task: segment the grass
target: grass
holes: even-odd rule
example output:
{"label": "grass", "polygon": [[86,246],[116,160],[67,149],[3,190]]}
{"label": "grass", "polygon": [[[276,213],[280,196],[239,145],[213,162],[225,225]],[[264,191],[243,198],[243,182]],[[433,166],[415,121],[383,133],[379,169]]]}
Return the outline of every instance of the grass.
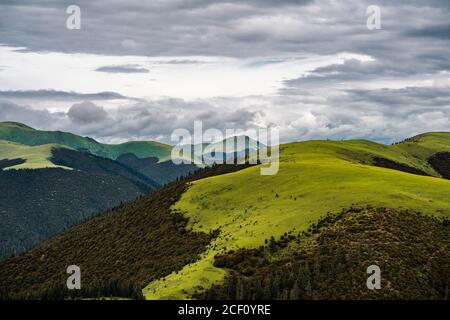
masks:
{"label": "grass", "polygon": [[58,147],[54,144],[50,144],[31,147],[8,141],[0,140],[0,159],[11,159],[9,160],[20,158],[25,160],[25,162],[21,164],[5,168],[5,170],[12,169],[27,169],[50,168],[57,168],[72,169],[67,167],[55,165],[49,159],[52,155],[51,151],[53,147]]}
{"label": "grass", "polygon": [[[259,166],[228,174],[195,181],[172,208],[184,213],[190,220],[188,227],[195,231],[209,232],[220,227],[221,233],[210,245],[199,261],[184,267],[181,271],[150,283],[143,291],[147,299],[171,299],[190,298],[194,292],[222,280],[227,271],[212,266],[215,255],[239,248],[253,248],[263,245],[265,240],[272,236],[278,238],[285,233],[294,230],[298,232],[306,230],[328,212],[335,212],[348,207],[371,205],[375,207],[408,208],[435,216],[450,216],[450,181],[439,178],[437,173],[425,162],[427,156],[433,153],[450,149],[450,134],[431,134],[431,137],[423,136],[413,142],[405,142],[409,145],[386,146],[366,141],[310,141],[283,145],[280,151],[280,169],[278,175],[268,176],[261,176]],[[369,165],[372,157],[382,157],[420,169],[436,177],[421,176]]]}

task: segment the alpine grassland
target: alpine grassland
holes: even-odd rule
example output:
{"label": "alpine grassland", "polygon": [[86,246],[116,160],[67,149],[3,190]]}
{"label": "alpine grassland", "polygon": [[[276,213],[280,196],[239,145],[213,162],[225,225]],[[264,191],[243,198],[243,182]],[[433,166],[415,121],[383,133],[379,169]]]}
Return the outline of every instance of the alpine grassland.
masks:
{"label": "alpine grassland", "polygon": [[[450,150],[450,133],[433,133],[412,138],[402,143],[389,146],[367,141],[311,141],[286,144],[280,147],[279,173],[271,176],[260,176],[261,165],[219,176],[210,177],[193,182],[177,203],[172,206],[173,212],[181,213],[189,219],[188,230],[208,233],[219,229],[219,234],[210,244],[199,260],[161,279],[152,282],[143,290],[146,299],[169,299],[192,298],[194,294],[222,281],[227,274],[227,269],[214,267],[215,256],[244,248],[248,249],[261,247],[269,238],[279,239],[290,232],[299,233],[307,230],[329,212],[338,212],[346,208],[370,206],[397,209],[410,209],[439,218],[450,217],[450,181],[442,178],[426,160],[434,153]],[[374,165],[378,157],[397,164],[400,168],[419,169],[424,175],[413,174]]]}

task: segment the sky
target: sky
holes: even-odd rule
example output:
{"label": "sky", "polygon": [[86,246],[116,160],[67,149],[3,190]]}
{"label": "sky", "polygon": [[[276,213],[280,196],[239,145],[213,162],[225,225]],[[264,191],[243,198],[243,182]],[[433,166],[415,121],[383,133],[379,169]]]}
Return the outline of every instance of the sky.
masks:
{"label": "sky", "polygon": [[[278,128],[281,142],[315,139],[368,139],[385,143],[391,143],[420,133],[432,131],[450,131],[450,0],[444,0],[227,0],[127,0],[70,0],[0,0],[0,121],[18,121],[39,129],[68,131],[92,137],[102,142],[115,143],[131,140],[155,140],[170,143],[170,134],[179,127],[191,130],[195,120],[202,120],[204,128],[231,129]],[[67,8],[76,4],[81,10],[80,29],[67,29]],[[368,28],[367,21],[372,14],[366,10],[373,4],[380,8],[380,29]]]}

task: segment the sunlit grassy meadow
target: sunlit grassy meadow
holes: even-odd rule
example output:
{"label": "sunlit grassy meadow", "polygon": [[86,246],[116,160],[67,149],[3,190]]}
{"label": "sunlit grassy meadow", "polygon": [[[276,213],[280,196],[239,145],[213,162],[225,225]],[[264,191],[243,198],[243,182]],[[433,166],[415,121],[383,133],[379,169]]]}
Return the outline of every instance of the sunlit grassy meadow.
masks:
{"label": "sunlit grassy meadow", "polygon": [[6,168],[6,170],[13,169],[27,169],[50,168],[56,168],[56,167],[68,169],[67,167],[55,165],[49,160],[52,155],[51,151],[53,147],[59,147],[55,144],[51,144],[36,146],[31,147],[19,144],[13,142],[0,140],[0,159],[7,159],[11,160],[20,158],[25,160],[24,163],[13,166]]}
{"label": "sunlit grassy meadow", "polygon": [[[189,298],[197,290],[209,287],[212,283],[222,280],[227,271],[213,267],[214,255],[238,248],[250,248],[264,245],[265,240],[273,236],[277,238],[289,231],[299,232],[308,229],[310,225],[328,212],[334,212],[353,206],[367,206],[401,208],[408,208],[428,214],[450,217],[450,181],[439,178],[437,173],[427,164],[426,158],[438,150],[450,150],[450,139],[448,134],[434,134],[429,137],[423,137],[406,145],[387,146],[365,141],[314,141],[294,143],[281,146],[280,169],[277,175],[269,176],[260,176],[260,166],[220,176],[212,177],[194,182],[173,209],[183,212],[190,220],[188,227],[196,231],[208,232],[220,228],[220,234],[198,261],[187,266],[178,273],[150,283],[143,291],[147,299],[170,299]],[[437,177],[421,176],[373,166],[369,163],[373,157],[383,157],[424,171]],[[414,156],[410,155],[409,150],[414,151]]]}

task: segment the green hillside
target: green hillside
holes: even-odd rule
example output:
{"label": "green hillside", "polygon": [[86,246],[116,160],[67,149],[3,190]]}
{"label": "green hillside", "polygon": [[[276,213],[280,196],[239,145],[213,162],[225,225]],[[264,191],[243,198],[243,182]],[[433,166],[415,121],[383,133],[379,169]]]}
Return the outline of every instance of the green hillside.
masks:
{"label": "green hillside", "polygon": [[[247,300],[269,300],[273,299],[290,300],[365,300],[369,299],[448,300],[450,283],[450,252],[448,248],[450,236],[450,222],[413,211],[382,208],[355,208],[327,215],[318,222],[306,233],[296,236],[289,234],[276,241],[271,238],[266,246],[255,249],[243,249],[216,257],[214,266],[224,268],[230,271],[225,281],[196,296],[200,299]],[[383,272],[379,290],[366,290],[367,267],[374,264],[379,266]]]}
{"label": "green hillside", "polygon": [[42,131],[34,129],[23,124],[12,122],[0,122],[0,140],[6,140],[30,146],[35,146],[49,144],[57,144],[76,149],[83,149],[87,150],[91,153],[100,156],[115,159],[122,154],[127,153],[132,153],[140,158],[149,157],[157,157],[160,162],[170,159],[171,146],[153,141],[143,141],[129,142],[115,145],[111,144],[102,144],[89,137],[82,137],[71,133],[56,131]]}
{"label": "green hillside", "polygon": [[434,133],[429,133],[423,134],[407,139],[401,143],[390,147],[391,149],[405,153],[406,153],[417,159],[423,160],[427,160],[430,156],[438,152],[450,152],[450,133],[446,132],[436,132]]}
{"label": "green hillside", "polygon": [[[224,278],[226,271],[213,266],[215,255],[240,248],[255,248],[264,244],[265,240],[273,236],[277,239],[285,233],[293,230],[297,232],[306,230],[328,212],[336,212],[348,207],[371,205],[375,207],[408,208],[439,217],[450,217],[450,181],[441,178],[426,161],[427,157],[439,151],[450,150],[450,133],[424,135],[400,145],[386,146],[367,141],[310,141],[282,145],[280,152],[280,169],[277,175],[261,176],[259,166],[228,174],[195,181],[173,207],[174,211],[181,212],[190,219],[188,227],[195,231],[208,232],[220,228],[220,234],[210,245],[199,261],[184,267],[181,271],[151,283],[143,290],[147,299],[188,298],[199,288],[208,288],[211,284]],[[432,176],[421,176],[372,165],[375,158],[383,158],[410,168],[416,168]]]}
{"label": "green hillside", "polygon": [[71,169],[64,166],[59,165],[55,165],[50,159],[52,155],[52,149],[59,146],[54,144],[49,144],[37,146],[32,147],[8,141],[0,140],[0,160],[7,159],[11,160],[16,159],[22,159],[26,161],[23,163],[7,167],[6,170],[11,169],[27,169],[50,168],[56,168],[58,167],[66,169]]}
{"label": "green hillside", "polygon": [[[235,287],[231,269],[243,274],[254,272],[254,278],[242,278],[240,283],[247,283],[249,291],[238,291],[251,296],[258,291],[263,278],[276,279],[286,272],[298,272],[291,268],[290,261],[302,261],[304,253],[313,264],[317,257],[322,257],[326,273],[311,269],[311,286],[329,288],[319,293],[306,292],[305,298],[326,297],[330,298],[365,297],[355,291],[339,290],[326,280],[329,275],[340,275],[339,281],[360,281],[361,273],[350,274],[342,271],[366,265],[367,251],[362,255],[359,248],[367,242],[374,243],[369,249],[378,254],[376,259],[394,261],[395,272],[389,274],[387,279],[398,279],[405,273],[423,282],[424,277],[438,283],[429,283],[419,292],[408,282],[398,283],[401,292],[394,290],[372,298],[398,298],[427,296],[427,292],[435,292],[429,297],[443,297],[448,287],[446,272],[450,269],[448,252],[445,248],[448,235],[448,221],[440,218],[450,218],[450,181],[441,177],[440,169],[447,169],[450,162],[450,133],[420,135],[390,147],[368,141],[311,141],[292,143],[280,146],[279,174],[263,177],[259,171],[264,165],[234,167],[227,164],[205,169],[182,181],[176,181],[155,192],[72,228],[19,256],[0,262],[0,280],[4,292],[47,296],[48,290],[64,281],[63,274],[57,272],[73,261],[78,261],[88,273],[87,284],[106,283],[112,279],[139,286],[147,299],[175,299],[238,294],[226,288]],[[327,268],[342,258],[334,253],[336,236],[340,238],[350,256],[337,268]],[[315,247],[311,251],[302,243],[298,245],[292,242],[308,230],[317,230],[316,234],[308,232]],[[298,293],[291,281],[272,297],[286,297],[286,290]],[[328,218],[329,213],[348,212],[330,223]],[[265,255],[269,260],[254,260],[253,253]],[[53,254],[41,262],[41,256],[50,250]],[[327,223],[326,228],[316,229],[319,221]],[[435,259],[429,259],[429,252],[439,252]],[[430,261],[425,271],[422,261]],[[75,243],[80,250],[70,250]],[[282,247],[278,254],[272,247]],[[251,257],[239,261],[242,255]],[[327,236],[328,241],[318,241]],[[382,251],[378,245],[386,246]]]}

